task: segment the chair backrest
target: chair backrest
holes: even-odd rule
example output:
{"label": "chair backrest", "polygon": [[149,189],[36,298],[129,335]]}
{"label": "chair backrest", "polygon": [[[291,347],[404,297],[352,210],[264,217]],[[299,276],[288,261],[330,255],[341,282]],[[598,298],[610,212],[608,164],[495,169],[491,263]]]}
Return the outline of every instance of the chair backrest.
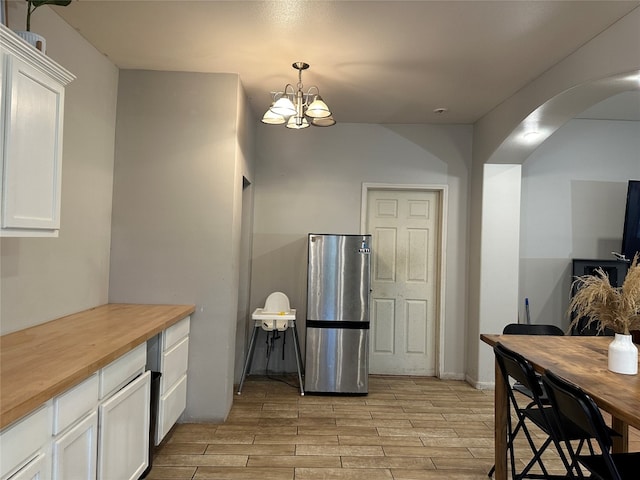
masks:
{"label": "chair backrest", "polygon": [[[603,460],[609,472],[609,479],[614,480],[622,480],[611,455],[612,439],[605,422],[599,409],[593,400],[583,390],[549,371],[542,376],[542,380],[550,402],[557,419],[562,417],[569,420],[581,428],[596,440],[599,446]],[[568,451],[572,452],[571,445],[567,442]]]}
{"label": "chair backrest", "polygon": [[536,375],[532,365],[523,357],[519,354],[507,348],[499,342],[494,347],[494,352],[497,362],[506,384],[508,384],[509,377],[520,383],[528,389],[535,395],[536,403],[539,403],[539,399],[543,394],[542,389]]}
{"label": "chair backrest", "polygon": [[563,336],[564,332],[557,326],[549,324],[523,324],[513,323],[505,326],[502,333],[504,334],[527,335],[542,335]]}
{"label": "chair backrest", "polygon": [[289,300],[286,294],[279,292],[272,292],[267,298],[265,302],[264,311],[267,312],[288,312],[291,310]]}
{"label": "chair backrest", "polygon": [[580,388],[549,371],[548,371],[541,377],[551,404],[557,412],[577,425],[598,441],[608,448],[612,445],[612,440],[600,411],[593,400]]}

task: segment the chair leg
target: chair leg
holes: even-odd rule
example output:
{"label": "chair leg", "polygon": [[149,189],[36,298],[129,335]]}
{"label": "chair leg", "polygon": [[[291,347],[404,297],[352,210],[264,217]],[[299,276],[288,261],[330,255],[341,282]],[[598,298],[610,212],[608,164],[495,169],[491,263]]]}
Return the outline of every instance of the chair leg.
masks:
{"label": "chair leg", "polygon": [[237,394],[240,395],[242,390],[243,384],[251,365],[255,348],[255,341],[258,331],[260,327],[255,327],[254,325],[254,329],[251,337],[250,342],[248,349],[247,356],[244,367],[240,382],[238,389]]}
{"label": "chair leg", "polygon": [[297,368],[298,376],[300,391],[301,396],[304,396],[304,391],[302,375],[302,361],[297,332],[295,324],[293,326],[294,345],[295,351]]}

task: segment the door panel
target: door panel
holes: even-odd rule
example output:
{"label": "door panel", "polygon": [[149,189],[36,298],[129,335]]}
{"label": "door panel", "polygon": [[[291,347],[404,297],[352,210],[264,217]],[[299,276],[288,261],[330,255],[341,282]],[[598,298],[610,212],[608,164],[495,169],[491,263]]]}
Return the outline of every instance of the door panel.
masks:
{"label": "door panel", "polygon": [[427,316],[427,302],[420,300],[406,300],[406,329],[407,333],[406,338],[406,348],[406,353],[423,354],[427,353],[427,325],[424,320]]}
{"label": "door panel", "polygon": [[396,264],[396,241],[397,233],[395,228],[377,228],[375,231],[375,252],[379,253],[373,256],[375,260],[374,273],[374,280],[378,282],[395,282]]}
{"label": "door panel", "polygon": [[436,323],[436,302],[438,287],[435,283],[437,268],[439,228],[438,218],[439,204],[439,194],[433,191],[395,190],[372,190],[368,190],[367,209],[367,229],[372,235],[372,302],[370,368],[371,373],[429,375],[435,375]]}
{"label": "door panel", "polygon": [[373,318],[377,320],[375,334],[373,337],[373,351],[379,354],[385,353],[394,354],[395,324],[395,301],[392,299],[374,299],[373,304]]}
{"label": "door panel", "polygon": [[408,261],[407,282],[415,282],[426,283],[427,279],[427,255],[429,244],[428,238],[430,231],[422,229],[407,229],[408,245],[407,257]]}

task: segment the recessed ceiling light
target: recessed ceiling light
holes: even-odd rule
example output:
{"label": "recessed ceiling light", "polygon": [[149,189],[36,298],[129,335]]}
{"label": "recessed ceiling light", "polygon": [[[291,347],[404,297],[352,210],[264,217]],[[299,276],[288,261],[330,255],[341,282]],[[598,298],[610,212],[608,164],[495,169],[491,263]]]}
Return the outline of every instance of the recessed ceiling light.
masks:
{"label": "recessed ceiling light", "polygon": [[522,141],[527,144],[534,144],[538,142],[541,137],[541,133],[539,131],[535,130],[531,130],[522,134]]}
{"label": "recessed ceiling light", "polygon": [[439,107],[433,110],[433,112],[437,114],[443,114],[447,112],[448,110],[448,108],[444,107]]}

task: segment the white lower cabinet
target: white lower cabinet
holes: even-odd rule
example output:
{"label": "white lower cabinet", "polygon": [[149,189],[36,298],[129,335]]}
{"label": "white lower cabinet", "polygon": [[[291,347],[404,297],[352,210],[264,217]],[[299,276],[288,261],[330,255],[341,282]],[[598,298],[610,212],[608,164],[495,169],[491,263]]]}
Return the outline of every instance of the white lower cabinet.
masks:
{"label": "white lower cabinet", "polygon": [[[186,408],[189,316],[156,336],[149,344],[143,343],[94,373],[82,382],[46,402],[42,406],[0,431],[0,480],[137,480],[149,465],[151,371],[145,370],[146,366],[162,373],[157,403],[158,415],[156,430],[156,443],[160,442]],[[153,353],[151,362],[147,365],[147,347]]]}
{"label": "white lower cabinet", "polygon": [[48,480],[51,467],[51,457],[52,413],[53,409],[52,402],[48,401],[38,409],[4,429],[0,433],[0,479],[5,480],[20,480],[29,479]]}
{"label": "white lower cabinet", "polygon": [[158,415],[155,441],[157,446],[175,424],[186,408],[187,380],[187,374],[185,373],[178,382],[171,387],[167,392],[162,394],[159,400],[158,411]]}
{"label": "white lower cabinet", "polygon": [[93,411],[77,424],[66,432],[54,438],[52,453],[53,459],[53,471],[52,480],[94,480],[96,477],[98,417],[97,411]]}
{"label": "white lower cabinet", "polygon": [[47,461],[47,457],[45,453],[40,453],[25,466],[13,475],[11,476],[9,480],[44,480],[49,478],[48,475],[49,464]]}
{"label": "white lower cabinet", "polygon": [[137,479],[148,466],[150,391],[150,372],[147,371],[99,405],[99,418],[100,428],[98,446],[98,480],[130,480]]}
{"label": "white lower cabinet", "polygon": [[187,317],[170,327],[148,342],[147,361],[147,368],[161,373],[157,403],[157,418],[154,439],[154,444],[158,446],[185,410],[186,406],[190,321],[190,317]]}

